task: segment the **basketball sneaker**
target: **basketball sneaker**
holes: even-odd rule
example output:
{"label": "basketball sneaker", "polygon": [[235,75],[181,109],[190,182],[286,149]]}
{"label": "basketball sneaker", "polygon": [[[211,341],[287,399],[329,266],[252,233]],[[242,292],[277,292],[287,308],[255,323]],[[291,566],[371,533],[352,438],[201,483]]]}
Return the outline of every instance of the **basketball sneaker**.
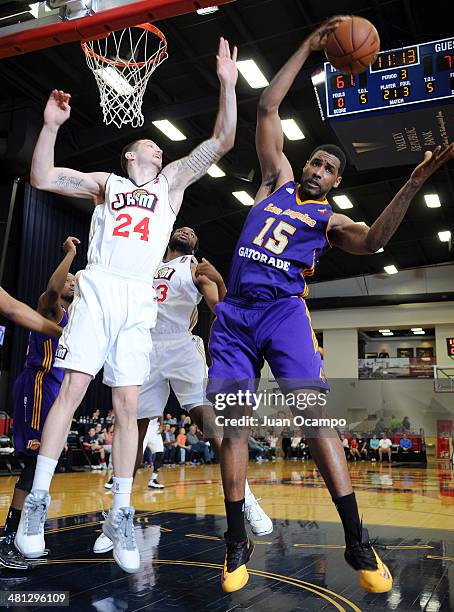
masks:
{"label": "basketball sneaker", "polygon": [[10,534],[1,539],[0,544],[0,568],[6,568],[4,569],[25,571],[30,570],[32,566],[18,551],[14,545],[14,538],[15,534]]}
{"label": "basketball sneaker", "polygon": [[[102,532],[101,533],[96,540],[93,547],[93,553],[97,554],[101,554],[109,552],[113,549],[113,544],[111,540]],[[107,512],[102,512],[104,520],[107,518]]]}
{"label": "basketball sneaker", "polygon": [[103,525],[103,532],[111,541],[113,545],[113,555],[116,562],[125,572],[132,573],[139,571],[140,567],[140,554],[136,543],[134,529],[134,515],[135,511],[133,507],[122,507],[117,509],[112,508],[109,512]]}
{"label": "basketball sneaker", "polygon": [[368,592],[375,593],[384,593],[390,591],[393,585],[393,581],[392,576],[387,566],[383,563],[370,542],[367,528],[362,528],[362,537],[360,543],[346,547],[344,555],[346,561],[353,569],[359,572],[359,581],[361,588]]}
{"label": "basketball sneaker", "polygon": [[228,593],[237,591],[244,587],[249,580],[249,576],[246,565],[252,554],[254,547],[253,542],[248,539],[238,542],[229,540],[225,536],[226,548],[226,553],[221,580],[221,584],[223,591]]}
{"label": "basketball sneaker", "polygon": [[153,478],[153,476],[149,479],[148,484],[148,488],[163,489],[164,487],[164,485],[160,483],[158,483],[157,478]]}
{"label": "basketball sneaker", "polygon": [[273,532],[273,524],[271,519],[267,515],[258,502],[258,500],[253,495],[245,500],[245,518],[248,522],[254,535],[259,536],[263,536]]}
{"label": "basketball sneaker", "polygon": [[39,558],[45,554],[44,525],[48,508],[50,503],[50,496],[48,492],[43,490],[34,490],[29,493],[25,499],[17,532],[15,539],[15,546],[24,557],[29,558]]}
{"label": "basketball sneaker", "polygon": [[113,476],[111,476],[109,480],[104,484],[104,488],[109,489],[109,490],[113,488]]}

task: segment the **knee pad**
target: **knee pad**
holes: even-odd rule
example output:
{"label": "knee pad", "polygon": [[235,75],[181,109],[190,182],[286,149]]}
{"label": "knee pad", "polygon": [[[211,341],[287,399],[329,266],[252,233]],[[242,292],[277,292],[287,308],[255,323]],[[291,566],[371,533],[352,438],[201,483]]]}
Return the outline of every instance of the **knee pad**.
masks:
{"label": "knee pad", "polygon": [[37,460],[37,456],[26,456],[21,459],[25,465],[24,466],[16,483],[15,488],[24,491],[28,493],[31,491],[34,478]]}
{"label": "knee pad", "polygon": [[153,469],[156,473],[160,470],[163,465],[163,457],[164,453],[162,452],[158,452],[156,453],[155,454],[155,458],[153,464]]}

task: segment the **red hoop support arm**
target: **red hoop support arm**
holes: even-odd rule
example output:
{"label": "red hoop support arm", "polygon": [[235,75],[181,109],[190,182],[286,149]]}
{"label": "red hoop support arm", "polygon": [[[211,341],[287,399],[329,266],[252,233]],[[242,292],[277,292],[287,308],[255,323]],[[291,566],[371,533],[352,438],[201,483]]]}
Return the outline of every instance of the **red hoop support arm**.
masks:
{"label": "red hoop support arm", "polygon": [[143,23],[157,21],[192,12],[209,6],[226,4],[235,0],[143,0],[136,3],[99,12],[94,15],[68,21],[40,26],[0,37],[0,58],[15,56],[62,44],[81,40],[98,38],[102,34]]}

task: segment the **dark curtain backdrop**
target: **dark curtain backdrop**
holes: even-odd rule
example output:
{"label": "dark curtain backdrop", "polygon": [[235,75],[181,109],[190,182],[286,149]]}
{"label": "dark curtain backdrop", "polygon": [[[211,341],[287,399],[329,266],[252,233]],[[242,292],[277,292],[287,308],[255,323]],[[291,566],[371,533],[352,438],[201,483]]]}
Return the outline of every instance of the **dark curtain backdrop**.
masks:
{"label": "dark curtain backdrop", "polygon": [[[62,243],[70,235],[80,238],[81,244],[71,269],[73,273],[85,267],[90,220],[90,216],[76,210],[69,201],[53,194],[40,191],[26,184],[24,192],[22,233],[20,258],[17,263],[19,280],[17,298],[35,308],[40,294],[45,290],[49,278],[63,257]],[[77,414],[86,414],[98,408],[105,413],[111,406],[111,390],[102,384],[100,373],[90,386],[87,394]],[[12,385],[16,377],[23,367],[29,332],[15,325],[9,394],[10,398]]]}

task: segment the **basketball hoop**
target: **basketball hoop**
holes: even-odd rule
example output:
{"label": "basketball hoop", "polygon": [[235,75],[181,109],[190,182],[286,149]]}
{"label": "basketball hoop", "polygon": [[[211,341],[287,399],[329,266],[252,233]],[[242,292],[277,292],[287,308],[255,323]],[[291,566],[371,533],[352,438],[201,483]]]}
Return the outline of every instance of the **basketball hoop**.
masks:
{"label": "basketball hoop", "polygon": [[94,75],[100,92],[100,104],[103,111],[103,118],[106,125],[113,123],[118,127],[128,124],[135,128],[143,125],[144,119],[142,112],[143,97],[149,78],[156,69],[167,57],[167,42],[163,33],[153,25],[146,23],[116,31],[112,31],[106,36],[92,40],[81,40],[81,46],[86,58],[87,64]]}

